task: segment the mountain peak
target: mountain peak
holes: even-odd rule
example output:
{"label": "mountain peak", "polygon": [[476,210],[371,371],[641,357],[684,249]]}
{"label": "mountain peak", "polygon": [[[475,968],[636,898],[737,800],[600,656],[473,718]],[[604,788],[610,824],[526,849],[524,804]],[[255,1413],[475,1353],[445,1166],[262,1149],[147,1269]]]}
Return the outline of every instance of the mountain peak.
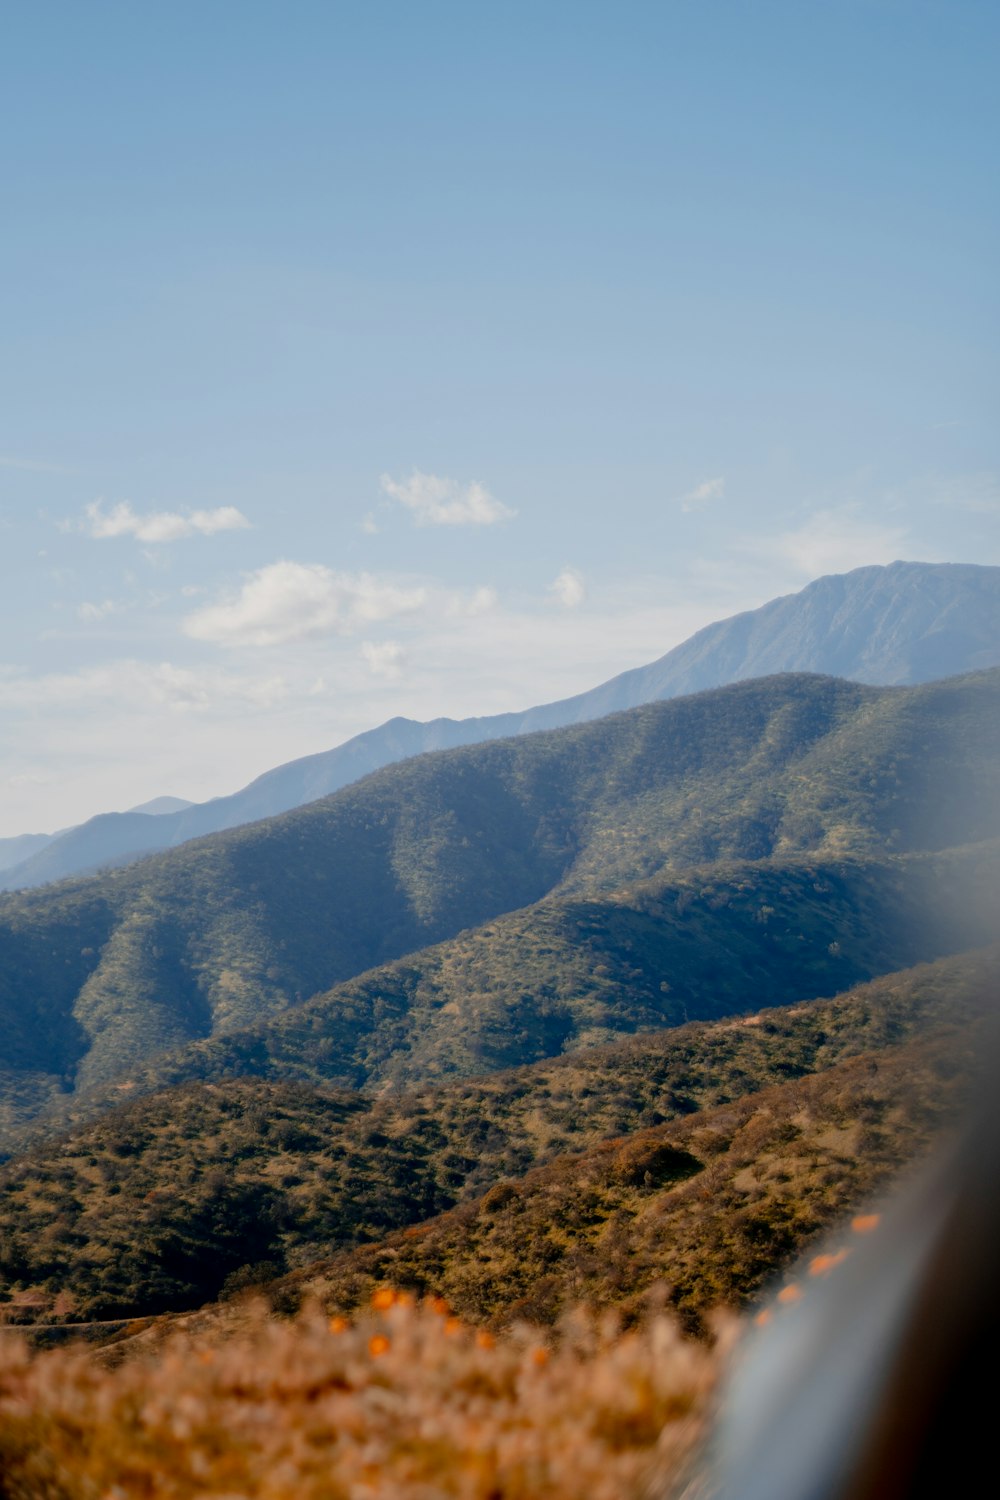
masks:
{"label": "mountain peak", "polygon": [[181,809],[147,816],[164,798],[126,814],[107,814],[60,836],[4,849],[14,841],[0,841],[1,889],[32,886],[177,845],[188,839],[265,818],[314,801],[376,770],[413,755],[590,721],[614,712],[731,683],[786,672],[814,672],[875,685],[915,684],[1000,664],[1000,568],[966,563],[929,563],[899,559],[887,565],[870,565],[816,579],[797,592],[709,625],[653,663],[627,671],[582,695],[518,712],[458,720],[442,717],[423,723],[399,715],[335,748],[273,768],[235,794]]}

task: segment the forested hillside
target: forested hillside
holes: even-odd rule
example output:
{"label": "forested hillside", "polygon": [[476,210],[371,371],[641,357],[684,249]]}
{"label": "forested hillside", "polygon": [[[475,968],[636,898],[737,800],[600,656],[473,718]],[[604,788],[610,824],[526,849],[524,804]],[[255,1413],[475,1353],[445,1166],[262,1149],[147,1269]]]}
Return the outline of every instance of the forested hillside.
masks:
{"label": "forested hillside", "polygon": [[[303,1085],[238,1078],[219,1084],[187,1084],[126,1105],[9,1165],[0,1176],[5,1212],[0,1244],[0,1299],[22,1299],[27,1316],[117,1317],[188,1307],[342,1248],[370,1242],[487,1192],[485,1219],[499,1206],[496,1187],[566,1152],[579,1152],[624,1133],[664,1128],[741,1101],[746,1118],[762,1116],[744,1101],[759,1092],[865,1059],[844,1075],[853,1091],[869,1092],[852,1124],[867,1121],[865,1138],[844,1128],[831,1157],[827,1140],[820,1153],[824,1168],[836,1164],[841,1187],[824,1195],[816,1160],[800,1224],[760,1256],[790,1255],[803,1234],[827,1221],[848,1195],[869,1190],[885,1167],[906,1159],[928,1139],[932,1123],[961,1098],[957,1075],[968,1071],[968,1028],[988,1013],[1000,955],[995,948],[896,974],[833,998],[714,1024],[693,1024],[482,1078],[371,1098]],[[685,1158],[657,1156],[659,1136],[642,1136],[636,1148],[603,1150],[620,1190],[642,1189],[648,1170],[658,1186],[698,1168]],[[942,1076],[956,1079],[931,1109],[931,1053],[919,1052],[911,1098],[902,1100],[903,1061],[894,1064],[889,1089],[871,1083],[889,1054],[919,1042],[952,1059]],[[449,1219],[441,1264],[440,1274],[399,1259],[407,1275],[452,1288],[472,1252]],[[832,1116],[824,1102],[814,1130],[800,1129],[796,1157],[812,1156]],[[506,1299],[513,1310],[532,1276],[530,1256]],[[583,1229],[567,1236],[564,1212],[553,1217],[566,1252]],[[383,1255],[364,1272],[398,1280]],[[554,1179],[569,1185],[578,1169],[567,1160]],[[499,1316],[500,1290],[489,1307],[474,1305],[477,1315]],[[781,1121],[793,1105],[766,1106]],[[618,1209],[613,1203],[591,1226],[596,1229]],[[798,1138],[783,1128],[767,1142]],[[879,1153],[870,1152],[877,1121]]]}
{"label": "forested hillside", "polygon": [[[156,1056],[121,1080],[58,1098],[41,1126],[48,1132],[91,1118],[129,1096],[176,1084],[248,1076],[377,1091],[506,1068],[638,1032],[844,990],[860,980],[994,938],[997,928],[1000,840],[934,855],[889,859],[725,864],[605,897],[545,900],[351,980],[253,1028],[242,1028]],[[12,1121],[0,1143],[9,1152],[24,1138]]]}
{"label": "forested hillside", "polygon": [[[24,1119],[65,1093],[108,1085],[186,1042],[258,1025],[367,970],[549,898],[570,905],[529,914],[520,932],[496,927],[498,944],[514,942],[530,977],[522,982],[485,933],[472,967],[503,972],[508,996],[520,986],[525,1025],[505,1013],[495,1047],[486,1035],[448,1038],[428,1020],[428,1069],[475,1071],[557,1051],[574,1038],[683,1020],[687,984],[697,1015],[742,1008],[764,958],[774,975],[771,999],[787,1001],[986,939],[988,889],[969,875],[980,855],[943,851],[1000,835],[1000,672],[908,689],[875,689],[817,677],[778,677],[642,708],[594,724],[417,758],[280,818],[208,838],[111,875],[2,899],[0,1003],[9,1120]],[[394,1077],[393,1051],[421,1047],[407,1032],[412,989],[424,981],[418,964],[412,982],[398,969],[384,994],[381,975],[327,1037],[336,1053],[327,1075]],[[734,956],[716,996],[686,935],[704,890],[702,923],[725,905]],[[546,987],[578,989],[577,976],[604,963],[612,976],[610,1013],[594,983],[576,1019],[555,1018]],[[642,971],[633,1014],[619,1013],[621,961]],[[759,862],[752,872],[692,872],[730,860]],[[372,1034],[376,1057],[354,1056],[353,1031]],[[816,985],[817,942],[825,952],[830,979]],[[550,945],[565,951],[544,976]],[[413,1081],[421,1069],[400,1064],[399,1077]]]}

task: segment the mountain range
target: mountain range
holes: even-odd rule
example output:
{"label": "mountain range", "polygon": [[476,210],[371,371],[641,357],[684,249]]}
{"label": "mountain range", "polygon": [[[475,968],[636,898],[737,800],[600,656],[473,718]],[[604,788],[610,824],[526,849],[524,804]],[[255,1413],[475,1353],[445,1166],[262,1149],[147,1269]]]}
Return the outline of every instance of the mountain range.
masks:
{"label": "mountain range", "polygon": [[[209,1299],[263,1286],[279,1312],[316,1296],[333,1312],[356,1307],[389,1281],[421,1293],[443,1290],[466,1317],[498,1326],[518,1316],[554,1320],[580,1295],[637,1312],[658,1279],[692,1328],[715,1302],[748,1300],[803,1244],[929,1145],[966,1100],[995,986],[1000,879],[1000,666],[934,680],[879,686],[816,673],[782,672],[621,708],[597,718],[409,756],[302,805],[93,874],[0,897],[0,1323],[96,1319],[94,1338],[111,1337],[106,1319],[172,1317]],[[885,627],[882,660],[914,676],[919,621],[935,614],[972,654],[982,613],[949,615],[932,570],[907,643]],[[773,606],[767,637],[802,635],[805,592]],[[751,618],[729,622],[731,672],[756,656]],[[840,579],[856,602],[884,592],[888,569]],[[861,651],[864,634],[846,611],[839,636]],[[190,814],[153,807],[133,814],[151,825]],[[831,620],[830,591],[814,585],[817,617]],[[623,678],[614,693],[653,691]]]}
{"label": "mountain range", "polygon": [[130,861],[203,835],[275,815],[327,795],[377,769],[412,755],[590,721],[620,710],[778,672],[817,672],[872,684],[912,684],[1000,664],[1000,568],[971,565],[897,562],[820,578],[799,592],[707,627],[652,664],[628,671],[583,694],[521,712],[458,720],[443,718],[424,723],[397,717],[329,751],[305,757],[269,771],[238,792],[203,804],[170,806],[179,799],[164,798],[126,813],[107,813],[54,835],[27,835],[0,841],[0,889],[26,888]]}
{"label": "mountain range", "polygon": [[303,1055],[328,1078],[366,1088],[506,1066],[619,1033],[823,994],[893,969],[990,940],[996,931],[996,867],[1000,836],[1000,669],[911,688],[875,688],[817,676],[777,676],[629,710],[592,723],[411,758],[303,808],[164,852],[126,869],[0,899],[2,1094],[8,1127],[154,1069],[143,1085],[275,1067],[275,1057]]}

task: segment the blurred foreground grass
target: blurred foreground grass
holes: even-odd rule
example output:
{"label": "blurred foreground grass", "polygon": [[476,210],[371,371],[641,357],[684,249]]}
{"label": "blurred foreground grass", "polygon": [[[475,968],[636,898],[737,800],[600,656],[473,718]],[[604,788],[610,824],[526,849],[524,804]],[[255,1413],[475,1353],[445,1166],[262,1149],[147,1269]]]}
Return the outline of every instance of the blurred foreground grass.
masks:
{"label": "blurred foreground grass", "polygon": [[224,1338],[180,1334],[155,1350],[108,1370],[79,1347],[34,1354],[12,1333],[0,1341],[0,1495],[5,1500],[170,1500],[196,1496],[297,1500],[442,1500],[580,1500],[625,1500],[684,1475],[695,1460],[721,1361],[719,1350],[683,1337],[672,1320],[653,1311],[639,1327],[623,1333],[614,1314],[574,1313],[546,1333],[522,1324],[498,1337],[464,1324],[437,1298],[415,1301],[382,1288],[368,1311],[351,1321],[306,1309],[294,1323],[276,1323],[252,1308],[241,1331]]}

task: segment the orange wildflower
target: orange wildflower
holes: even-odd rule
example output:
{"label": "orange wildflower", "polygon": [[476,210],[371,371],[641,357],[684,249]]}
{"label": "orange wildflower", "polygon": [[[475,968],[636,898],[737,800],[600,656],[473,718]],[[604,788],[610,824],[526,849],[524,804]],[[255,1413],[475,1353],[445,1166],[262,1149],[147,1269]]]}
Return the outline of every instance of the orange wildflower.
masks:
{"label": "orange wildflower", "polygon": [[331,1318],[328,1324],[328,1329],[331,1334],[339,1334],[346,1330],[348,1323],[344,1317],[338,1315]]}
{"label": "orange wildflower", "polygon": [[777,1300],[779,1303],[787,1305],[797,1303],[802,1297],[802,1291],[796,1283],[791,1283],[786,1286],[778,1293]]}
{"label": "orange wildflower", "polygon": [[446,1320],[445,1327],[445,1333],[449,1336],[454,1336],[461,1332],[463,1325],[460,1318],[452,1316]]}
{"label": "orange wildflower", "polygon": [[860,1234],[866,1234],[871,1232],[877,1228],[881,1217],[877,1212],[864,1215],[860,1215],[853,1218],[851,1227],[854,1232]]}
{"label": "orange wildflower", "polygon": [[369,1341],[369,1351],[372,1357],[378,1357],[386,1352],[390,1347],[390,1341],[385,1335],[374,1335]]}
{"label": "orange wildflower", "polygon": [[768,1325],[773,1319],[773,1312],[769,1309],[762,1309],[755,1315],[754,1322],[756,1326],[763,1327]]}
{"label": "orange wildflower", "polygon": [[371,1306],[375,1309],[380,1310],[384,1310],[393,1306],[397,1300],[397,1294],[390,1288],[379,1288],[371,1295]]}
{"label": "orange wildflower", "polygon": [[475,1337],[476,1346],[482,1349],[491,1349],[495,1347],[495,1340],[492,1334],[485,1330],[478,1330]]}
{"label": "orange wildflower", "polygon": [[817,1255],[810,1261],[808,1269],[809,1275],[814,1277],[825,1275],[845,1260],[850,1252],[847,1248],[842,1248],[836,1252]]}
{"label": "orange wildflower", "polygon": [[548,1350],[543,1347],[537,1347],[532,1352],[532,1360],[536,1365],[541,1366],[547,1363],[549,1356]]}

